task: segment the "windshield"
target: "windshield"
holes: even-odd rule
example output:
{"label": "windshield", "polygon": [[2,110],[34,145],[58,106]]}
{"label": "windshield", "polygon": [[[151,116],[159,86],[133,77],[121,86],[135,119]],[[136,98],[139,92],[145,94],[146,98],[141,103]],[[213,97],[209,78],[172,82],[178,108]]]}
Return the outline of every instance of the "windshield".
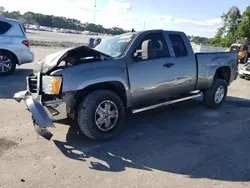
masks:
{"label": "windshield", "polygon": [[239,52],[240,51],[240,47],[238,46],[233,46],[230,48],[230,52]]}
{"label": "windshield", "polygon": [[123,54],[128,45],[135,35],[136,34],[126,33],[128,34],[124,34],[117,36],[106,39],[103,39],[99,45],[95,47],[95,50],[97,50],[112,57],[118,57],[122,54]]}

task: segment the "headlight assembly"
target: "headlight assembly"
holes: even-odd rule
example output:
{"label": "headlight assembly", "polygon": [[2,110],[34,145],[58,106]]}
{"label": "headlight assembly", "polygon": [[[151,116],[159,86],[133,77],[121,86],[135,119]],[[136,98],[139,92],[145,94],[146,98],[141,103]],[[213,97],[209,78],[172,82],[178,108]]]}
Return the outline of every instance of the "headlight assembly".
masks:
{"label": "headlight assembly", "polygon": [[57,95],[60,94],[62,83],[62,77],[60,76],[43,76],[42,82],[43,81],[42,87],[42,91],[47,94]]}

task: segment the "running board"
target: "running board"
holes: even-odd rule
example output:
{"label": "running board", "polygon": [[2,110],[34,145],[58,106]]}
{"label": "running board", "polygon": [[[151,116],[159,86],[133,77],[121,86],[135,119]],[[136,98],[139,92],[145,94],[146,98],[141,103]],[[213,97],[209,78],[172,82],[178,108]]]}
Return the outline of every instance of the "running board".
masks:
{"label": "running board", "polygon": [[199,93],[196,93],[183,98],[181,98],[169,101],[157,104],[142,108],[133,110],[132,111],[133,114],[149,110],[164,106],[165,106],[175,103],[191,99],[199,97],[202,95],[200,91]]}

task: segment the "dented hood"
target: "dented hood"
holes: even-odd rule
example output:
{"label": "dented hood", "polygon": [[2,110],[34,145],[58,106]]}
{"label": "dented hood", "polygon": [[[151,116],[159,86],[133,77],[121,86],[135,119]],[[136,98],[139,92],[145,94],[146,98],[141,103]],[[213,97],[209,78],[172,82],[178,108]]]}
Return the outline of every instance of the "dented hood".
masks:
{"label": "dented hood", "polygon": [[45,73],[51,70],[59,65],[59,63],[63,61],[67,58],[78,58],[95,57],[106,58],[110,58],[112,57],[108,55],[91,48],[84,46],[79,46],[81,47],[74,48],[70,48],[56,52],[46,56],[45,58],[37,62],[36,66],[35,67],[34,72],[40,72]]}

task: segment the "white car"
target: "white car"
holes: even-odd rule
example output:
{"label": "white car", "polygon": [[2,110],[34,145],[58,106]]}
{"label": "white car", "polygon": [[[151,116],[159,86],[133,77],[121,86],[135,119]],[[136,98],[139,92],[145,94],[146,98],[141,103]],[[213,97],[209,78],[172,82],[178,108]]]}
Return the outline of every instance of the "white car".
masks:
{"label": "white car", "polygon": [[30,43],[26,36],[24,27],[23,26],[22,22],[21,22],[17,20],[10,19],[3,17],[0,16],[0,76],[4,76],[12,74],[15,70],[16,69],[16,65],[20,65],[25,63],[29,63],[33,61],[34,59],[34,54],[30,49],[29,47]]}
{"label": "white car", "polygon": [[249,57],[247,63],[239,66],[239,76],[240,78],[244,78],[250,80],[250,59]]}

